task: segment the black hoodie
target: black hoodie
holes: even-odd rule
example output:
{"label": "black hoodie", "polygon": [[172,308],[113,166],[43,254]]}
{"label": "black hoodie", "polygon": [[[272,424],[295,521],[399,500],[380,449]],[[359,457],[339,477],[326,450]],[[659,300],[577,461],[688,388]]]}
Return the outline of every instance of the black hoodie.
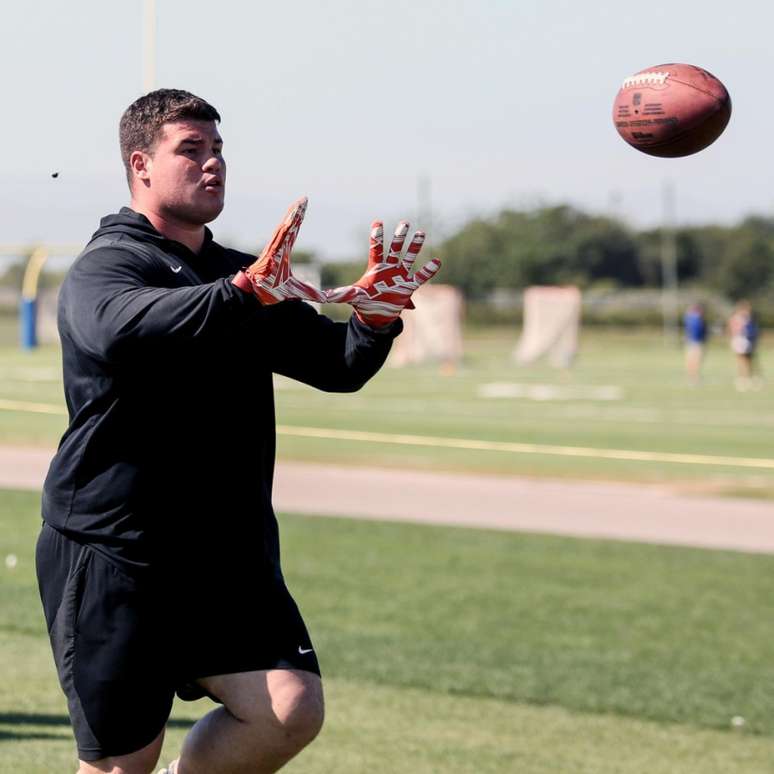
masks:
{"label": "black hoodie", "polygon": [[356,391],[382,366],[401,323],[378,333],[352,317],[349,323],[334,323],[300,300],[266,307],[230,283],[234,274],[256,258],[215,244],[209,231],[199,255],[158,233],[146,218],[125,207],[118,214],[107,216],[67,275],[60,293],[58,317],[69,424],[48,472],[43,495],[43,520],[76,541],[88,544],[122,566],[143,571],[172,561],[179,577],[239,565],[254,574],[280,576],[277,526],[271,503],[275,447],[275,428],[272,371],[327,391]]}

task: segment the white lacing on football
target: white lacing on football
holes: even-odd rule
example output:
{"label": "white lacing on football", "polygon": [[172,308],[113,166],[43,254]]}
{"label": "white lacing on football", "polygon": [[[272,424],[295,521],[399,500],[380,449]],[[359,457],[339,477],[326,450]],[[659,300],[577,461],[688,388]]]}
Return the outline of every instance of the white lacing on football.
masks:
{"label": "white lacing on football", "polygon": [[650,71],[636,74],[625,79],[622,88],[626,88],[656,85],[663,85],[671,73],[665,72]]}

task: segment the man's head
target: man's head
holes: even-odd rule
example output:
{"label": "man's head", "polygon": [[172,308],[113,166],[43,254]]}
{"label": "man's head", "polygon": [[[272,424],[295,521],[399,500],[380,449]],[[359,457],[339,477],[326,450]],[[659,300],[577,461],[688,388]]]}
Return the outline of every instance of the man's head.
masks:
{"label": "man's head", "polygon": [[203,224],[215,219],[223,207],[226,169],[222,154],[222,140],[215,124],[221,120],[217,110],[205,101],[188,92],[174,89],[160,89],[137,99],[123,114],[120,124],[120,145],[133,203],[166,217],[192,224]]}

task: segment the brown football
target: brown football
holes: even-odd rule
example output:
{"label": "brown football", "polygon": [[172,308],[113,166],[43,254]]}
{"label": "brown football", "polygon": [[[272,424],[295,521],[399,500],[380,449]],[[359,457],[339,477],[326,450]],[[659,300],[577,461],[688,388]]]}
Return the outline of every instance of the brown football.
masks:
{"label": "brown football", "polygon": [[613,110],[613,120],[618,133],[630,145],[646,154],[662,157],[679,157],[693,154],[704,149],[718,138],[728,123],[731,113],[731,99],[724,85],[712,74],[701,68],[689,64],[670,63],[648,68],[626,78],[615,99]]}

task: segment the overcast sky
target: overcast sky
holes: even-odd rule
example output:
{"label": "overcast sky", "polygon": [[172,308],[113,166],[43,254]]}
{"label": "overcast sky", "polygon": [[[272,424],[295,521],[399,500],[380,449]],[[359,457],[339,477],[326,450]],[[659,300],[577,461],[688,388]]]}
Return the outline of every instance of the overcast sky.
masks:
{"label": "overcast sky", "polygon": [[[774,104],[772,99],[774,6],[769,0],[655,0],[640,6],[613,0],[566,1],[558,0],[347,0],[243,1],[157,0],[157,86],[192,90],[218,107],[229,167],[226,209],[212,227],[219,242],[249,248],[260,247],[293,198],[308,194],[310,203],[298,247],[316,250],[327,258],[364,257],[370,220],[418,217],[418,179],[429,180],[434,242],[474,215],[544,203],[569,202],[593,212],[612,211],[636,225],[654,224],[661,218],[661,189],[668,179],[675,187],[680,222],[734,221],[751,212],[774,214],[770,175]],[[128,202],[117,144],[117,124],[124,108],[142,93],[142,0],[27,0],[2,5],[3,44],[0,55],[5,91],[4,184],[0,189],[0,242],[85,242],[101,217]],[[732,94],[733,116],[725,134],[708,150],[687,159],[659,160],[638,153],[618,138],[611,120],[612,102],[623,78],[645,67],[672,61],[700,64],[720,78]]]}

